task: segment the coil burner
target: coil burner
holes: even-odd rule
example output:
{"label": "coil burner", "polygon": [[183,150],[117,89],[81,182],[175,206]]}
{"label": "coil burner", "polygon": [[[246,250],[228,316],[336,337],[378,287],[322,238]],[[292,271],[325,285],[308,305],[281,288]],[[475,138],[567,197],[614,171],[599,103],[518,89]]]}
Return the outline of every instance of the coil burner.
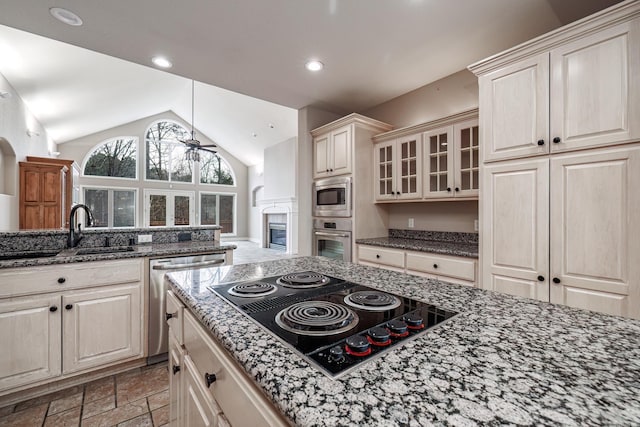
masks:
{"label": "coil burner", "polygon": [[269,283],[263,282],[248,282],[237,284],[230,288],[227,292],[231,295],[238,297],[245,298],[253,298],[266,296],[276,292],[278,288],[274,285]]}
{"label": "coil burner", "polygon": [[300,335],[319,336],[336,335],[352,329],[357,325],[359,319],[356,313],[347,307],[327,301],[304,301],[292,305],[282,310],[276,315],[275,320],[277,325],[286,330]]}
{"label": "coil burner", "polygon": [[329,283],[330,282],[330,278],[321,274],[312,272],[302,272],[282,276],[277,279],[276,283],[285,287],[299,289],[320,287]]}
{"label": "coil burner", "polygon": [[370,311],[382,311],[393,310],[401,305],[401,300],[397,297],[393,295],[378,291],[372,290],[368,291],[360,291],[349,294],[344,299],[345,304],[358,309]]}

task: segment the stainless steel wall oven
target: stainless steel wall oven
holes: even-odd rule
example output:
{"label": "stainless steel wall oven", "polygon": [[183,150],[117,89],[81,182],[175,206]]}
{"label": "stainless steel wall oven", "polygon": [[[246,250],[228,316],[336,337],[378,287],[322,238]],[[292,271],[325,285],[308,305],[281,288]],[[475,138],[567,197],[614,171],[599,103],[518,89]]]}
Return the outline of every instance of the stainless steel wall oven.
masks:
{"label": "stainless steel wall oven", "polygon": [[352,219],[333,218],[331,219],[315,219],[313,230],[313,255],[318,256],[322,256],[347,261],[351,261],[352,256],[351,252],[352,240]]}

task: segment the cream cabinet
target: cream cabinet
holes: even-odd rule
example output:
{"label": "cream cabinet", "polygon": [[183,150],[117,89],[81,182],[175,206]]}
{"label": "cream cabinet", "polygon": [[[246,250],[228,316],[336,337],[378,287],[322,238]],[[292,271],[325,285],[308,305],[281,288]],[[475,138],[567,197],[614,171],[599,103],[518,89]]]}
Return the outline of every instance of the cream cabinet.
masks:
{"label": "cream cabinet", "polygon": [[314,138],[314,178],[321,178],[352,173],[352,129],[350,125],[346,125]]}
{"label": "cream cabinet", "polygon": [[640,179],[640,146],[634,145],[627,148],[603,149],[538,159],[522,160],[493,164],[486,167],[483,185],[487,202],[483,203],[483,283],[486,288],[498,291],[626,317],[640,318],[640,243],[633,236],[640,236],[640,195],[636,187]]}
{"label": "cream cabinet", "polygon": [[0,270],[0,340],[7,345],[7,351],[0,352],[0,394],[5,394],[109,366],[122,362],[138,359],[144,357],[144,301],[142,297],[144,286],[144,260],[132,259]]}
{"label": "cream cabinet", "polygon": [[378,143],[374,146],[375,182],[375,201],[417,199],[422,196],[422,138],[420,134],[416,134],[403,137],[396,140]]}
{"label": "cream cabinet", "polygon": [[219,426],[219,415],[221,411],[213,399],[209,397],[206,389],[199,377],[198,371],[190,357],[186,355],[183,362],[184,371],[182,374],[184,379],[183,390],[183,398],[184,406],[181,420],[185,426],[196,427],[215,427]]}
{"label": "cream cabinet", "polygon": [[372,266],[400,272],[468,286],[475,286],[477,274],[477,260],[470,258],[399,249],[368,245],[358,243],[356,263],[363,265]]}
{"label": "cream cabinet", "polygon": [[627,3],[621,7],[596,15],[592,21],[568,26],[535,40],[529,45],[522,45],[495,58],[469,67],[479,75],[481,126],[485,162],[631,142],[640,138],[640,80],[637,76],[640,69],[640,22],[637,5]]}
{"label": "cream cabinet", "polygon": [[477,198],[479,186],[479,137],[478,120],[474,119],[444,127],[430,130],[424,133],[424,175],[423,198],[428,199],[440,199],[453,197],[464,198]]}
{"label": "cream cabinet", "polygon": [[182,347],[176,340],[174,336],[170,335],[169,340],[168,358],[169,366],[169,393],[170,397],[169,404],[169,424],[172,426],[179,426],[183,425],[183,399],[184,395],[183,388],[185,372],[184,363],[184,351]]}

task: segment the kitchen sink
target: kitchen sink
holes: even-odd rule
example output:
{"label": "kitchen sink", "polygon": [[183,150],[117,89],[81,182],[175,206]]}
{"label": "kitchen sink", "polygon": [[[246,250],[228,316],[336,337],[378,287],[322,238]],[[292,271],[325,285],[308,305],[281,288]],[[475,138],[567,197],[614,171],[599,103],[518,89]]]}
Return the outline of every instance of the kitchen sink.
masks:
{"label": "kitchen sink", "polygon": [[115,246],[113,247],[104,247],[90,248],[80,249],[76,251],[75,255],[86,255],[107,254],[112,253],[131,252],[135,250],[135,248],[131,246]]}
{"label": "kitchen sink", "polygon": [[56,256],[60,252],[56,250],[57,251],[33,251],[10,253],[0,254],[0,261],[10,260],[29,259],[37,258],[50,257]]}

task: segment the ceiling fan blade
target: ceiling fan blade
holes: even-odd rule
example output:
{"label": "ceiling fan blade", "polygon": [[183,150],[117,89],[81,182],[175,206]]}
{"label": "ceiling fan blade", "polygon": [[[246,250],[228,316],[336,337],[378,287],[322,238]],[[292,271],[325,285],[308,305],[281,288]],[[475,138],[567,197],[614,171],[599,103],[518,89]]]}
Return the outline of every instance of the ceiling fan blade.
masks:
{"label": "ceiling fan blade", "polygon": [[217,145],[213,144],[206,145],[200,144],[199,147],[217,147]]}
{"label": "ceiling fan blade", "polygon": [[199,150],[208,152],[213,154],[217,154],[217,151],[211,150],[206,148],[202,148],[202,146],[198,148],[200,149]]}

